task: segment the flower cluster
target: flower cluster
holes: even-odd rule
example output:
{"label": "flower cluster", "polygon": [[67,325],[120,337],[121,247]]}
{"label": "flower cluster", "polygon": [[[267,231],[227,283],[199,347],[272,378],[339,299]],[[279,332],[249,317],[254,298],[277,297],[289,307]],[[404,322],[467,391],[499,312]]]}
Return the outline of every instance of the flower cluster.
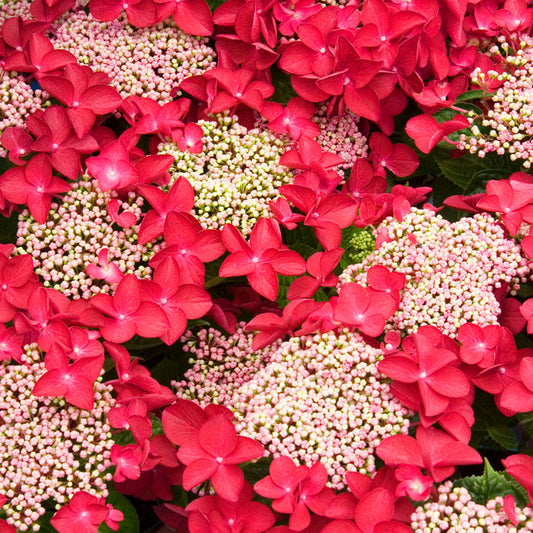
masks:
{"label": "flower cluster", "polygon": [[171,20],[149,28],[135,28],[127,24],[125,15],[109,22],[102,22],[94,19],[92,15],[81,10],[70,14],[51,29],[51,40],[55,48],[69,50],[81,64],[88,65],[109,75],[113,85],[123,97],[130,95],[137,95],[154,99],[161,103],[170,102],[174,95],[173,91],[183,79],[199,74],[215,65],[213,61],[215,53],[207,44],[207,39],[195,37],[179,30]]}
{"label": "flower cluster", "polygon": [[351,262],[353,264],[362,262],[367,256],[375,250],[375,239],[370,228],[365,228],[361,229],[355,229],[346,243],[343,243],[347,257]]}
{"label": "flower cluster", "polygon": [[[150,276],[151,270],[147,265],[149,258],[158,247],[154,247],[149,243],[143,246],[137,243],[137,226],[117,229],[116,217],[110,214],[109,203],[114,199],[112,193],[99,191],[95,181],[81,181],[73,184],[72,189],[64,196],[61,204],[53,202],[47,220],[44,224],[37,223],[27,210],[22,211],[19,217],[17,236],[18,254],[32,254],[36,271],[42,279],[45,287],[52,287],[73,298],[87,298],[96,293],[109,292],[111,285],[104,279],[94,279],[85,271],[89,265],[101,264],[104,268],[111,262],[116,265],[122,274],[133,273],[140,277]],[[121,208],[139,219],[143,199],[131,193],[127,200],[121,203]],[[100,253],[105,249],[109,250],[104,265]]]}
{"label": "flower cluster", "polygon": [[330,152],[342,157],[344,163],[340,165],[340,168],[347,169],[351,168],[357,158],[366,158],[368,149],[366,137],[359,130],[358,125],[360,121],[360,117],[356,115],[347,108],[343,114],[327,117],[327,105],[321,105],[312,120],[318,125],[321,131],[316,140],[320,145],[323,151]]}
{"label": "flower cluster", "polygon": [[250,233],[254,225],[260,217],[270,217],[269,202],[279,197],[278,189],[291,181],[292,173],[285,167],[280,165],[279,160],[285,149],[285,143],[268,130],[249,129],[238,123],[237,117],[220,117],[217,122],[200,120],[198,124],[203,130],[203,150],[197,153],[182,152],[176,144],[168,143],[159,146],[159,153],[170,153],[176,160],[170,170],[174,180],[181,176],[186,177],[195,189],[195,204],[193,212],[204,228],[219,229],[225,224],[231,223],[246,235]]}
{"label": "flower cluster", "polygon": [[112,476],[103,472],[111,465],[111,448],[113,444],[107,419],[107,414],[113,403],[109,387],[101,383],[101,378],[95,384],[95,406],[90,412],[76,408],[58,398],[38,398],[32,395],[33,386],[45,372],[45,365],[36,344],[26,346],[26,353],[21,356],[21,363],[10,362],[0,365],[1,389],[0,412],[0,492],[8,500],[4,507],[7,522],[21,531],[38,530],[39,526],[35,523],[45,512],[45,503],[54,502],[58,508],[69,501],[78,491],[85,491],[95,496],[108,497],[106,484]]}
{"label": "flower cluster", "polygon": [[252,337],[239,330],[228,339],[214,330],[202,330],[195,339],[190,334],[184,338],[185,345],[196,357],[192,367],[185,375],[187,381],[177,382],[178,396],[196,399],[203,405],[213,402],[226,405],[235,412],[239,434],[250,436],[262,443],[273,456],[288,455],[301,464],[309,466],[320,460],[326,467],[332,488],[344,488],[344,474],[348,471],[375,472],[374,450],[385,436],[408,432],[410,412],[394,399],[376,366],[381,357],[380,351],[368,345],[358,333],[348,333],[295,337],[286,342],[276,342],[260,351],[252,351]]}
{"label": "flower cluster", "polygon": [[8,0],[0,0],[0,26],[3,25],[8,18],[20,16],[26,16],[30,13],[31,0],[19,0],[15,2]]}
{"label": "flower cluster", "polygon": [[[16,126],[25,127],[25,120],[37,110],[47,106],[46,95],[41,89],[33,89],[26,81],[23,75],[16,75],[0,69],[0,93],[2,96],[0,99],[0,134],[7,128]],[[0,157],[7,157],[7,151],[0,145]]]}
{"label": "flower cluster", "polygon": [[414,208],[400,221],[389,216],[377,229],[376,250],[360,263],[347,268],[340,276],[340,283],[354,281],[365,283],[366,271],[371,265],[382,265],[406,275],[406,286],[402,293],[399,308],[392,320],[392,327],[411,333],[424,324],[437,326],[444,334],[454,337],[459,327],[466,322],[474,322],[479,325],[496,324],[502,308],[494,291],[508,285],[511,293],[517,291],[520,283],[525,283],[530,270],[527,259],[520,254],[520,245],[505,236],[505,231],[490,214],[478,214],[452,223],[431,211]]}
{"label": "flower cluster", "polygon": [[474,502],[466,487],[453,487],[451,480],[438,486],[438,502],[431,501],[418,507],[411,517],[411,526],[414,533],[419,533],[447,531],[449,533],[477,532],[486,531],[492,533],[507,533],[511,531],[533,531],[533,511],[530,507],[516,508],[513,503],[509,513],[515,516],[509,516],[504,506],[504,498],[500,496],[490,500],[484,505]]}
{"label": "flower cluster", "polygon": [[[509,154],[511,160],[523,160],[524,168],[530,168],[533,161],[533,126],[531,120],[533,108],[533,89],[531,83],[531,76],[533,72],[533,39],[528,36],[522,36],[519,49],[504,58],[504,63],[511,72],[500,72],[492,71],[492,77],[504,81],[495,91],[489,101],[489,108],[478,120],[474,120],[469,135],[461,134],[457,147],[482,157],[491,152],[495,152],[499,155]],[[470,75],[471,81],[474,86],[484,86],[486,76],[479,66]],[[504,41],[501,45],[504,51],[509,50],[509,44]],[[492,51],[498,57],[501,53],[496,45]]]}

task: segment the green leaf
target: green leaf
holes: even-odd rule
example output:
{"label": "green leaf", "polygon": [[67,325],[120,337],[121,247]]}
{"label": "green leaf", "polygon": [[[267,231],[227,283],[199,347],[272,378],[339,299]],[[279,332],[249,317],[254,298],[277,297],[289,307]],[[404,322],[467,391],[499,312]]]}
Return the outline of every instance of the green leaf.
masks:
{"label": "green leaf", "polygon": [[272,99],[277,102],[286,105],[288,101],[297,95],[292,86],[291,81],[291,76],[282,71],[275,65],[273,65],[270,70],[271,76],[271,82],[275,89]]}
{"label": "green leaf", "polygon": [[488,432],[491,438],[507,450],[516,451],[517,445],[518,444],[516,436],[512,430],[512,429],[507,426],[494,426],[490,428],[489,427]]}
{"label": "green leaf", "polygon": [[518,413],[516,416],[520,423],[520,424],[528,434],[529,436],[533,437],[533,412],[529,412],[527,413]]}
{"label": "green leaf", "polygon": [[454,222],[465,216],[465,212],[454,209],[443,205],[444,200],[454,195],[463,195],[463,190],[444,176],[439,176],[435,181],[433,187],[433,204],[438,207],[443,206],[443,209],[438,213],[450,222]]}
{"label": "green leaf", "polygon": [[474,502],[483,505],[498,496],[505,496],[510,493],[515,499],[516,504],[520,507],[526,506],[528,500],[527,493],[510,475],[505,472],[498,472],[494,470],[487,459],[485,459],[483,476],[472,476],[458,480],[454,482],[454,487],[463,487],[468,490]]}
{"label": "green leaf", "polygon": [[147,351],[151,349],[164,344],[159,338],[146,338],[135,335],[132,339],[122,344],[129,352],[134,351]]}
{"label": "green leaf", "polygon": [[529,283],[523,285],[521,285],[519,290],[518,292],[518,296],[525,298],[529,298],[533,296],[533,284]]}
{"label": "green leaf", "polygon": [[51,525],[50,520],[56,512],[52,512],[48,511],[37,521],[40,527],[39,532],[42,533],[57,533],[57,530]]}
{"label": "green leaf", "polygon": [[125,446],[129,444],[134,444],[135,440],[132,433],[128,430],[123,430],[125,431],[119,431],[115,433],[113,433],[112,438],[114,442],[118,445],[123,446]]}
{"label": "green leaf", "polygon": [[485,96],[490,96],[483,90],[471,90],[464,93],[463,93],[457,97],[455,101],[458,102],[462,102],[470,100],[477,100]]}
{"label": "green leaf", "polygon": [[[176,380],[181,377],[186,369],[186,365],[189,357],[177,358],[164,357],[162,361],[157,364],[151,371],[151,376],[158,381],[161,385],[170,386],[172,380]],[[184,359],[181,361],[178,359]],[[180,364],[180,362],[185,364]]]}
{"label": "green leaf", "polygon": [[506,178],[512,173],[523,169],[519,162],[512,162],[506,155],[500,156],[493,153],[489,153],[483,158],[468,153],[457,159],[451,158],[449,152],[445,150],[437,148],[432,152],[436,163],[443,174],[451,181],[462,189],[464,194],[471,194],[485,190],[485,185],[489,180]]}
{"label": "green leaf", "polygon": [[[457,106],[465,110],[466,112],[470,111],[474,112],[477,116],[483,115],[483,111],[476,105],[471,103],[461,103]],[[465,128],[466,131],[468,131],[468,128]]]}
{"label": "green leaf", "polygon": [[472,430],[473,434],[480,435],[482,438],[478,446],[487,449],[497,450],[506,449],[516,449],[516,438],[511,444],[511,437],[509,436],[510,428],[516,426],[516,419],[513,417],[507,417],[500,412],[495,403],[492,395],[477,389],[473,405],[475,420]]}
{"label": "green leaf", "polygon": [[18,212],[14,212],[9,218],[0,216],[0,243],[8,244],[16,242],[18,223]]}
{"label": "green leaf", "polygon": [[[111,488],[109,491],[109,495],[105,502],[112,505],[114,509],[121,511],[125,518],[119,523],[119,532],[130,533],[139,533],[140,529],[138,516],[135,508],[129,500],[123,495]],[[113,530],[104,523],[102,523],[97,531],[100,533],[113,533]]]}
{"label": "green leaf", "polygon": [[292,250],[297,252],[306,260],[312,255],[318,251],[319,251],[319,245],[314,232],[311,227],[299,224],[296,228],[290,231],[283,229],[283,242]]}

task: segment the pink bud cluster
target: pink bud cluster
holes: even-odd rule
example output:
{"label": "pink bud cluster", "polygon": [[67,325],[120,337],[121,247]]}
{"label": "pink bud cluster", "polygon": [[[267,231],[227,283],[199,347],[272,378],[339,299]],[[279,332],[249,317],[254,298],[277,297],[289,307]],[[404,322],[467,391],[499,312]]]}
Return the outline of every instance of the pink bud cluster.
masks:
{"label": "pink bud cluster", "polygon": [[24,18],[29,18],[30,8],[32,0],[17,0],[15,3],[11,0],[0,0],[0,28],[8,18],[21,16]]}
{"label": "pink bud cluster", "polygon": [[414,533],[438,533],[446,531],[448,533],[507,533],[519,531],[533,531],[533,510],[529,507],[515,508],[517,523],[513,523],[505,511],[503,505],[504,498],[499,496],[483,505],[474,502],[466,488],[462,487],[453,488],[452,482],[448,481],[438,486],[438,501],[426,503],[418,507],[411,517],[411,527]]}
{"label": "pink bud cluster", "polygon": [[[102,292],[108,293],[112,286],[104,280],[94,279],[86,273],[87,266],[91,264],[97,265],[99,252],[104,248],[108,248],[108,261],[115,263],[123,274],[133,273],[139,277],[148,277],[152,271],[147,265],[149,259],[158,248],[150,243],[142,246],[137,243],[137,226],[119,230],[105,206],[114,197],[112,192],[101,192],[95,181],[81,181],[72,185],[72,190],[64,196],[62,204],[52,202],[47,222],[39,225],[26,209],[20,214],[17,235],[17,253],[22,254],[29,254],[33,256],[36,273],[42,278],[44,287],[52,287],[75,299],[88,298],[93,294]],[[144,200],[130,192],[129,198],[122,202],[121,208],[131,212],[139,218]]]}
{"label": "pink bud cluster", "polygon": [[366,158],[368,150],[367,139],[358,129],[360,117],[351,112],[349,109],[345,109],[344,113],[336,115],[332,117],[327,117],[327,105],[325,104],[318,107],[317,112],[312,120],[319,126],[321,131],[316,140],[320,145],[323,151],[334,153],[344,159],[344,163],[340,165],[340,168],[345,169],[351,168],[357,158]]}
{"label": "pink bud cluster", "polygon": [[406,275],[406,284],[401,296],[399,308],[393,317],[390,327],[412,333],[422,325],[434,325],[447,335],[454,337],[462,323],[473,322],[479,325],[497,324],[502,309],[494,291],[508,285],[512,295],[518,290],[520,283],[526,282],[530,272],[527,259],[521,255],[520,246],[513,240],[506,237],[505,231],[492,216],[486,213],[463,218],[453,224],[432,211],[413,208],[401,222],[389,216],[377,229],[376,250],[359,264],[349,266],[340,276],[341,283],[354,281],[365,284],[367,269],[374,265],[382,265]]}
{"label": "pink bud cluster", "polygon": [[123,97],[137,95],[154,99],[161,103],[170,102],[173,98],[172,92],[185,78],[201,74],[206,70],[215,66],[214,60],[215,52],[207,44],[207,39],[193,36],[185,33],[178,29],[172,20],[147,28],[135,28],[127,24],[125,14],[121,15],[118,19],[108,22],[96,21],[91,14],[81,10],[70,14],[52,28],[51,40],[55,48],[69,50],[83,64],[106,73],[110,76],[113,85]]}
{"label": "pink bud cluster", "polygon": [[277,341],[261,350],[252,350],[253,336],[242,332],[242,325],[234,335],[227,337],[212,329],[200,331],[195,338],[190,332],[183,338],[184,347],[196,356],[192,367],[185,375],[186,380],[175,384],[178,396],[199,401],[202,406],[211,403],[223,404],[234,410],[238,432],[261,442],[273,456],[288,455],[300,464],[311,466],[318,461],[324,463],[329,475],[329,486],[338,489],[344,488],[344,476],[349,470],[372,474],[375,470],[374,450],[386,436],[407,432],[411,413],[394,398],[376,365],[381,358],[381,352],[367,344],[358,333],[327,334],[294,338],[285,342]]}
{"label": "pink bud cluster", "polygon": [[113,444],[107,419],[107,414],[113,403],[109,387],[101,383],[101,378],[95,384],[95,405],[90,413],[72,406],[58,398],[38,398],[32,395],[33,386],[46,371],[38,348],[35,344],[26,346],[26,353],[21,356],[22,364],[4,363],[0,366],[1,389],[0,402],[0,494],[8,500],[2,509],[6,515],[6,521],[19,531],[40,530],[36,522],[45,512],[45,503],[55,502],[57,509],[69,501],[76,492],[85,491],[95,496],[107,497],[108,493],[106,483],[111,480],[111,474],[103,474],[111,465],[111,448]]}
{"label": "pink bud cluster", "polygon": [[[511,160],[523,160],[524,168],[530,168],[533,161],[533,125],[531,119],[533,111],[533,89],[531,83],[531,77],[533,73],[533,37],[523,36],[520,42],[520,49],[504,58],[504,63],[511,72],[493,73],[500,80],[505,80],[490,98],[490,107],[479,120],[474,120],[471,130],[472,136],[460,135],[458,148],[465,150],[482,157],[491,152],[495,152],[499,155],[506,153],[510,155]],[[472,84],[483,86],[485,80],[482,72],[477,67],[470,76]],[[497,46],[492,51],[494,55],[501,57],[501,53]],[[504,52],[510,48],[504,40],[501,44]]]}
{"label": "pink bud cluster", "polygon": [[[33,90],[22,75],[16,75],[0,69],[0,134],[7,128],[11,126],[15,127],[17,126],[25,128],[25,121],[27,117],[33,114],[36,110],[40,109],[48,103],[45,99],[46,94],[40,89]],[[7,157],[7,152],[0,143],[0,157]]]}
{"label": "pink bud cluster", "polygon": [[205,229],[218,229],[228,223],[234,224],[243,234],[248,235],[259,218],[272,216],[269,209],[269,201],[277,199],[280,195],[277,189],[291,181],[292,172],[278,163],[287,145],[270,131],[265,129],[248,129],[237,122],[237,117],[224,116],[219,118],[218,122],[199,120],[198,124],[204,132],[202,152],[196,154],[180,151],[176,144],[168,143],[159,146],[159,153],[169,153],[177,159],[170,170],[174,181],[180,176],[186,177],[195,190],[195,205],[193,213]]}

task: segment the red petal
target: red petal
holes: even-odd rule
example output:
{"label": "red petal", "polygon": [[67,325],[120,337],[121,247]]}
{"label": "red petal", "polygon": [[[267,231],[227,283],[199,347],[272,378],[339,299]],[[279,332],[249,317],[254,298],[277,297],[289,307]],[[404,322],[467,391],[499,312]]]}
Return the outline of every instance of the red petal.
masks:
{"label": "red petal", "polygon": [[386,521],[392,518],[394,510],[394,499],[392,494],[389,490],[382,488],[376,488],[370,492],[359,501],[355,510],[355,523],[364,531],[373,531],[375,526],[380,522]]}
{"label": "red petal", "polygon": [[276,299],[278,291],[278,281],[276,273],[273,267],[269,264],[258,264],[254,270],[247,275],[247,278],[250,284],[255,291],[266,298],[273,301]]}
{"label": "red petal", "polygon": [[413,438],[406,435],[396,435],[386,438],[380,443],[376,450],[377,455],[388,465],[393,466],[403,464],[417,466],[421,468],[425,468],[424,462],[422,458],[422,451],[418,442]]}
{"label": "red petal", "polygon": [[106,114],[117,109],[122,104],[122,99],[116,89],[112,87],[103,85],[96,85],[88,88],[80,97],[79,104],[81,108],[88,108],[98,115]]}
{"label": "red petal", "polygon": [[166,408],[163,413],[162,418],[163,427],[165,434],[173,443],[178,445],[189,444],[195,441],[201,427],[207,419],[207,415],[204,412],[198,405],[191,401],[179,399],[176,403]]}
{"label": "red petal", "polygon": [[471,389],[470,383],[466,376],[459,369],[452,367],[445,367],[428,376],[426,381],[431,388],[440,394],[453,398],[459,398],[467,396]]}
{"label": "red petal", "polygon": [[218,467],[218,463],[214,460],[204,459],[197,459],[186,467],[183,473],[182,483],[184,490],[190,490],[204,481],[205,481],[211,477]]}
{"label": "red petal", "polygon": [[227,419],[224,415],[217,415],[208,419],[201,428],[199,434],[199,442],[203,449],[210,453],[213,457],[223,459],[230,455],[236,448],[238,444],[237,434],[233,423]]}
{"label": "red petal", "polygon": [[242,470],[238,467],[234,465],[220,465],[211,478],[211,480],[213,487],[219,496],[227,501],[234,502],[238,501],[244,482],[244,478]]}
{"label": "red petal", "polygon": [[378,370],[390,378],[405,383],[414,383],[418,381],[420,373],[420,369],[416,363],[407,357],[391,355],[387,357],[378,363]]}
{"label": "red petal", "polygon": [[123,278],[117,287],[113,295],[113,304],[116,311],[113,316],[123,315],[128,316],[137,312],[141,305],[141,287],[139,281],[135,275],[129,274]]}
{"label": "red petal", "polygon": [[183,0],[177,3],[174,13],[174,20],[179,28],[189,34],[203,36],[210,36],[213,32],[213,25],[211,11],[205,0]]}
{"label": "red petal", "polygon": [[169,328],[168,320],[165,313],[157,304],[149,302],[143,302],[140,306],[136,319],[137,323],[136,331],[138,335],[147,338],[154,338],[162,336]]}
{"label": "red petal", "polygon": [[356,89],[350,85],[347,85],[345,90],[344,97],[347,107],[354,113],[370,120],[375,121],[379,120],[380,114],[380,101],[373,89],[369,87],[363,87],[359,89]]}

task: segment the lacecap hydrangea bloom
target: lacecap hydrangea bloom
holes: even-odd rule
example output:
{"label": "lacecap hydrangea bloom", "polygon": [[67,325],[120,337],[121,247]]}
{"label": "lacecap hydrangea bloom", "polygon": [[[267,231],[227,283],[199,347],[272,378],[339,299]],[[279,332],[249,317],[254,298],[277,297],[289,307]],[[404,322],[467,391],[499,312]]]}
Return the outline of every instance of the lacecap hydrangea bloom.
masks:
{"label": "lacecap hydrangea bloom", "polygon": [[8,18],[21,16],[25,18],[29,18],[30,8],[32,1],[30,0],[18,0],[14,2],[13,0],[0,0],[0,28]]}
{"label": "lacecap hydrangea bloom", "polygon": [[[9,127],[20,127],[25,128],[25,120],[37,110],[47,106],[49,103],[47,96],[40,88],[33,89],[22,75],[18,75],[0,69],[0,135]],[[7,152],[0,143],[0,157],[7,157]]]}
{"label": "lacecap hydrangea bloom", "polygon": [[171,19],[148,28],[135,28],[128,24],[125,14],[120,15],[118,19],[107,22],[95,20],[90,13],[80,10],[68,14],[52,27],[50,38],[55,48],[67,50],[73,54],[81,64],[106,73],[111,79],[111,85],[115,87],[123,97],[135,95],[151,98],[162,104],[171,101],[174,96],[173,91],[185,78],[201,74],[206,70],[215,66],[214,60],[215,54],[214,50],[208,46],[206,38],[192,36],[179,30]]}
{"label": "lacecap hydrangea bloom", "polygon": [[513,506],[514,516],[512,520],[504,508],[504,498],[500,496],[490,500],[484,505],[474,502],[468,490],[463,487],[453,487],[452,481],[446,481],[438,487],[438,500],[428,502],[418,507],[411,517],[411,527],[414,533],[425,533],[430,531],[434,533],[444,532],[451,533],[511,533],[519,531],[533,531],[533,510],[529,507],[519,508]]}
{"label": "lacecap hydrangea bloom", "polygon": [[[104,279],[93,278],[86,270],[89,265],[104,267],[113,262],[123,275],[132,273],[139,277],[150,276],[151,270],[147,262],[159,247],[150,243],[139,245],[137,241],[138,224],[128,228],[120,228],[108,210],[109,201],[116,200],[120,209],[130,212],[139,220],[144,199],[131,193],[127,200],[119,201],[113,198],[113,193],[100,191],[95,180],[74,183],[71,190],[62,199],[62,203],[53,202],[46,223],[39,225],[25,208],[19,216],[17,235],[17,254],[32,254],[36,273],[40,276],[44,286],[54,288],[75,299],[88,298],[93,294],[102,292],[108,293],[113,285]],[[108,250],[104,262],[101,255],[103,250]]]}
{"label": "lacecap hydrangea bloom", "polygon": [[38,519],[44,514],[49,503],[54,502],[57,509],[68,502],[77,491],[85,491],[97,497],[108,497],[107,483],[111,480],[112,474],[104,472],[111,466],[111,448],[114,444],[107,421],[107,414],[113,403],[110,387],[101,383],[101,378],[95,383],[94,408],[89,412],[70,405],[63,399],[32,396],[33,386],[46,371],[38,345],[28,345],[21,357],[21,363],[4,361],[0,366],[1,393],[0,398],[0,494],[8,499],[2,508],[6,521],[19,531],[39,531]]}
{"label": "lacecap hydrangea bloom", "polygon": [[259,217],[272,217],[268,204],[280,196],[278,189],[292,180],[292,171],[278,163],[286,147],[286,143],[268,130],[249,129],[238,123],[237,117],[219,116],[216,121],[199,120],[197,124],[203,129],[203,150],[199,153],[182,152],[175,143],[164,143],[159,146],[159,154],[170,154],[176,159],[170,170],[173,181],[182,176],[187,178],[195,190],[195,204],[193,213],[205,229],[218,229],[230,222],[245,235],[249,234]]}
{"label": "lacecap hydrangea bloom", "polygon": [[345,332],[292,338],[285,342],[278,341],[260,350],[252,350],[253,335],[239,329],[229,338],[214,329],[203,329],[194,337],[190,332],[183,338],[184,348],[195,356],[191,361],[192,367],[185,375],[185,380],[174,384],[178,397],[197,400],[202,406],[212,403],[222,404],[232,409],[235,414],[237,431],[262,443],[272,456],[288,455],[300,464],[311,466],[318,461],[324,464],[329,474],[329,485],[337,489],[344,488],[344,475],[348,470],[372,474],[375,470],[374,450],[386,436],[408,432],[410,413],[391,393],[388,382],[375,366],[382,356],[380,351],[368,345],[358,333]]}
{"label": "lacecap hydrangea bloom", "polygon": [[318,106],[317,112],[312,120],[318,125],[321,131],[316,140],[324,151],[336,154],[344,159],[344,163],[339,166],[343,169],[350,169],[357,158],[366,158],[368,150],[367,139],[359,130],[358,125],[360,121],[360,117],[351,112],[348,108],[343,113],[331,117],[327,117],[327,105]]}
{"label": "lacecap hydrangea bloom", "polygon": [[[531,77],[533,70],[533,38],[525,35],[521,37],[519,49],[502,58],[508,71],[500,73],[493,71],[492,77],[505,81],[494,92],[488,102],[491,106],[481,116],[476,117],[474,113],[469,113],[473,120],[469,135],[461,134],[457,147],[482,157],[491,152],[501,155],[507,153],[512,160],[522,160],[524,168],[530,168],[533,161],[533,126],[531,119],[533,108],[533,88],[531,84]],[[470,75],[472,84],[483,87],[486,82],[486,76],[478,66]],[[497,45],[490,50],[493,55],[502,56],[502,51]],[[509,44],[503,40],[501,47],[505,53],[509,51]]]}
{"label": "lacecap hydrangea bloom", "polygon": [[341,284],[353,281],[366,285],[366,272],[372,265],[381,265],[407,276],[398,309],[387,328],[402,330],[409,334],[414,332],[422,325],[434,325],[447,335],[454,337],[462,323],[473,322],[479,325],[497,324],[502,309],[494,291],[506,286],[513,295],[531,274],[527,259],[521,255],[519,244],[507,237],[504,228],[489,214],[485,213],[463,218],[453,224],[430,210],[413,208],[401,222],[391,216],[385,219],[376,230],[376,249],[360,263],[349,266],[339,277]]}

